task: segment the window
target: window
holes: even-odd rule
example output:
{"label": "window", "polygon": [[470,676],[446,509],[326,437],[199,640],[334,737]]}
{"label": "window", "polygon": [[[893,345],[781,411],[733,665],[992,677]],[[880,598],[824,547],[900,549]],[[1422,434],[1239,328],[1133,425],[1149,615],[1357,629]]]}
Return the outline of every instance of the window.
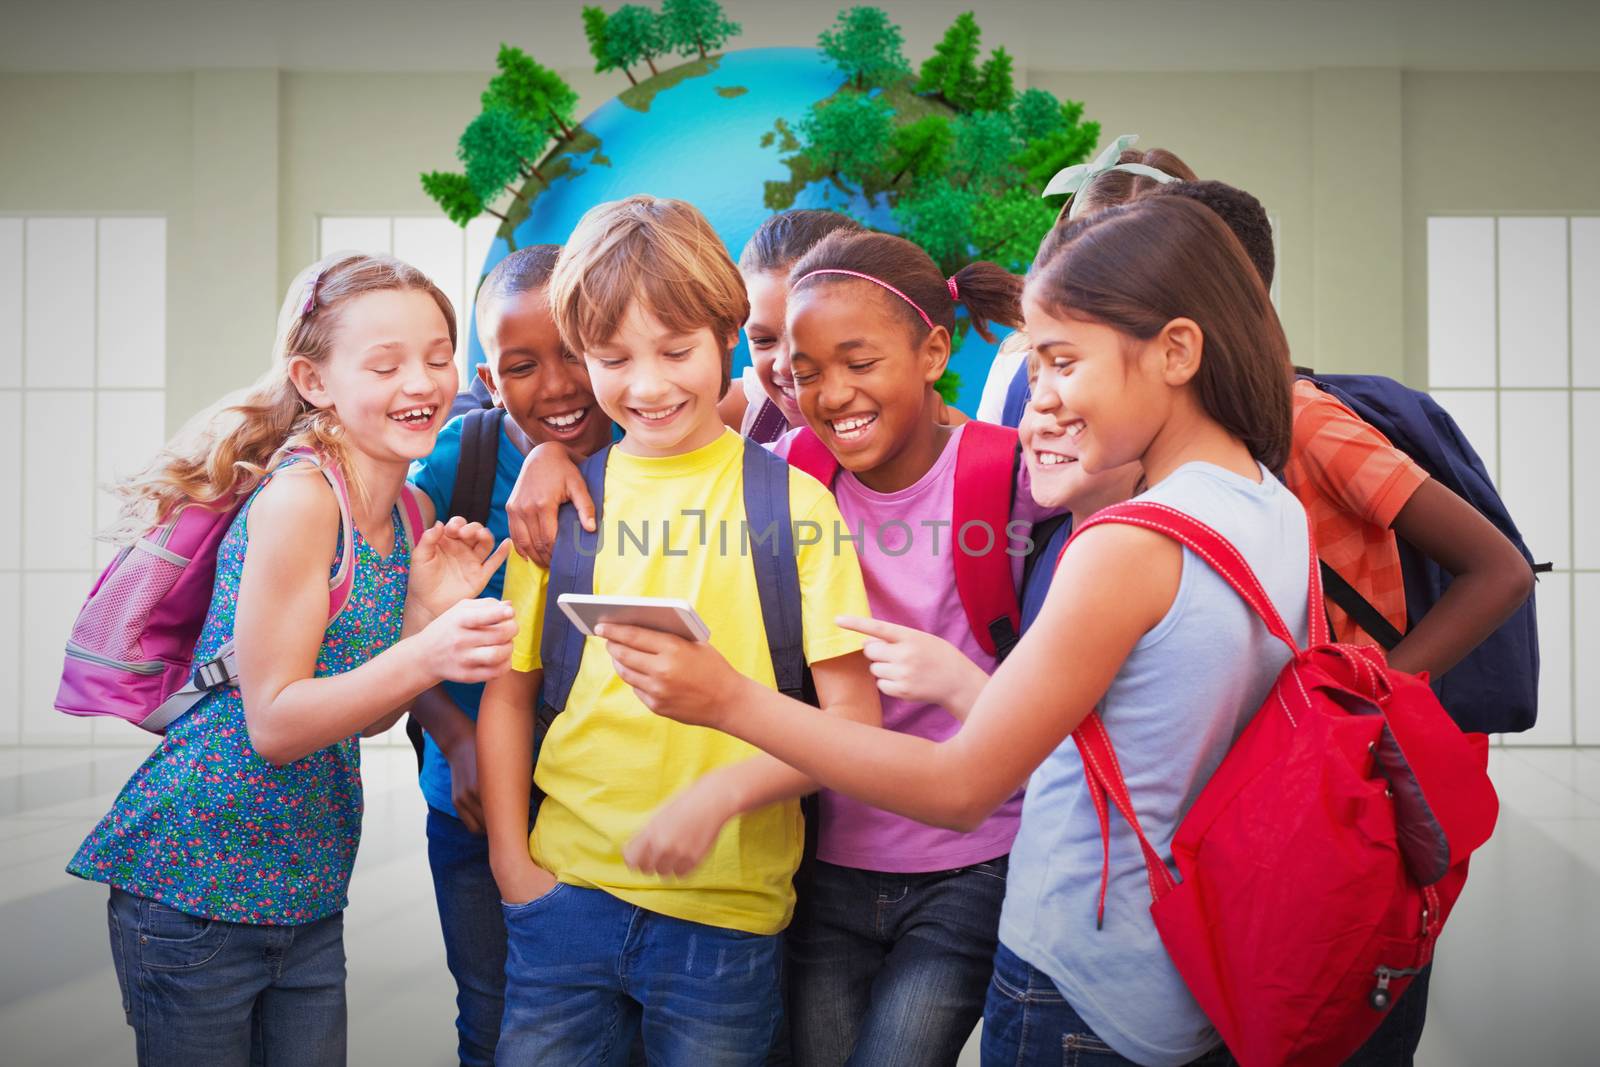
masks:
{"label": "window", "polygon": [[1600,217],[1500,217],[1433,217],[1428,220],[1428,359],[1430,392],[1457,420],[1484,459],[1536,560],[1552,562],[1555,572],[1541,576],[1537,590],[1541,656],[1539,720],[1533,731],[1505,738],[1508,744],[1600,744],[1600,669],[1593,654],[1600,645]]}
{"label": "window", "polygon": [[165,441],[166,297],[166,220],[152,217],[12,217],[0,218],[0,444],[11,458],[0,466],[0,660],[0,685],[14,687],[0,699],[0,742],[45,743],[139,740],[124,724],[70,720],[52,708],[66,639],[88,587],[115,550],[94,538],[116,515],[115,497],[101,489],[147,462]]}

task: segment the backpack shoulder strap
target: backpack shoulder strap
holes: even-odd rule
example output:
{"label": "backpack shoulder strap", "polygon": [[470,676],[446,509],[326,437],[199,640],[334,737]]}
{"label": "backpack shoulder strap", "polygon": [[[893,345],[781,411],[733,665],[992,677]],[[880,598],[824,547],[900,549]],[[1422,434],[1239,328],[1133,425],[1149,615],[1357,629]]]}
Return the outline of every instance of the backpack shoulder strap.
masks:
{"label": "backpack shoulder strap", "polygon": [[445,519],[458,515],[472,522],[486,524],[490,514],[498,464],[500,439],[506,409],[496,406],[469,411],[462,418],[461,440],[455,479],[450,500],[450,514],[440,518]]}
{"label": "backpack shoulder strap", "polygon": [[1097,913],[1097,930],[1103,928],[1105,902],[1109,881],[1109,860],[1110,838],[1108,799],[1130,825],[1139,843],[1144,857],[1152,900],[1159,901],[1176,886],[1173,878],[1159,854],[1147,838],[1139,821],[1110,739],[1098,714],[1092,711],[1072,734],[1084,766],[1085,782],[1099,822],[1103,851],[1102,870]]}
{"label": "backpack shoulder strap", "polygon": [[744,438],[763,444],[768,444],[776,441],[791,428],[781,408],[769,398],[763,396],[760,406],[747,409],[742,428]]}
{"label": "backpack shoulder strap", "polygon": [[403,486],[401,495],[397,500],[404,534],[408,548],[414,548],[426,529],[421,501],[424,495],[422,490],[407,481]]}
{"label": "backpack shoulder strap", "polygon": [[338,501],[341,523],[340,556],[334,573],[329,582],[329,604],[328,619],[330,623],[337,618],[347,604],[354,586],[355,572],[354,525],[347,482],[336,464],[308,448],[299,448],[286,452],[274,468],[275,472],[296,461],[307,461],[320,472],[332,488]]}
{"label": "backpack shoulder strap", "polygon": [[788,455],[788,464],[810,475],[831,491],[840,467],[838,460],[826,447],[816,433],[808,427],[801,427],[793,439]]}
{"label": "backpack shoulder strap", "polygon": [[[1174,508],[1150,501],[1132,501],[1102,510],[1076,528],[1061,552],[1063,557],[1073,541],[1086,530],[1110,522],[1140,526],[1161,533],[1191,550],[1229,584],[1262,620],[1272,634],[1298,653],[1298,646],[1266,592],[1238,550],[1213,528]],[[1142,830],[1109,736],[1097,713],[1091,713],[1072,734],[1084,764],[1086,784],[1100,824],[1103,852],[1097,928],[1103,921],[1105,897],[1109,880],[1109,800],[1133,829],[1144,857],[1152,899],[1159,902],[1174,886],[1172,876]],[[1308,565],[1309,580],[1308,605],[1311,645],[1327,643],[1327,633],[1322,608],[1321,580],[1313,540]]]}
{"label": "backpack shoulder strap", "polygon": [[754,440],[745,439],[742,478],[745,515],[751,534],[749,542],[760,602],[761,613],[778,691],[801,700],[805,669],[801,612],[801,596],[789,495],[789,465]]}
{"label": "backpack shoulder strap", "polygon": [[1343,609],[1350,618],[1387,651],[1392,651],[1404,635],[1372,604],[1365,598],[1339,573],[1324,561],[1320,561],[1319,570],[1328,598]]}
{"label": "backpack shoulder strap", "polygon": [[[1007,528],[1012,511],[1020,459],[1017,431],[974,420],[963,425],[956,462],[953,496],[952,539],[955,581],[973,635],[986,652],[1003,660],[1017,641],[1020,631],[1020,607],[1008,552]],[[976,540],[965,532],[976,525]]]}
{"label": "backpack shoulder strap", "polygon": [[1044,520],[1034,526],[1031,537],[1034,547],[1025,560],[1022,581],[1024,590],[1028,588],[1050,547],[1050,543],[1061,529],[1072,521],[1071,512],[1064,512]]}
{"label": "backpack shoulder strap", "polygon": [[[1191,516],[1170,506],[1149,501],[1131,501],[1101,510],[1075,529],[1062,551],[1063,557],[1074,541],[1086,531],[1106,523],[1121,523],[1143,527],[1164,535],[1188,548],[1204,561],[1240,595],[1266,626],[1270,633],[1288,646],[1292,654],[1300,651],[1297,642],[1241,553],[1217,531]],[[1328,640],[1325,616],[1322,610],[1323,594],[1320,570],[1314,541],[1307,532],[1311,547],[1309,562],[1308,618],[1310,646],[1326,644]]]}
{"label": "backpack shoulder strap", "polygon": [[595,533],[584,530],[571,503],[562,504],[558,516],[558,531],[550,563],[541,638],[541,657],[543,676],[538,714],[547,728],[549,719],[564,710],[578,671],[584,650],[585,638],[558,607],[558,597],[563,593],[593,594],[594,561],[601,547],[606,467],[612,445],[607,445],[584,461],[581,468],[593,502],[596,525]]}

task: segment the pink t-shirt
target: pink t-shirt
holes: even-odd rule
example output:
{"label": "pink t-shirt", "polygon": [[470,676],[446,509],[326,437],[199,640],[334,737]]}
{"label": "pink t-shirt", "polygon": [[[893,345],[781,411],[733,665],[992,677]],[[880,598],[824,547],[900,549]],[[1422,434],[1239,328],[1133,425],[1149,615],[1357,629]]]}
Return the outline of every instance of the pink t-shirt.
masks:
{"label": "pink t-shirt", "polygon": [[[973,636],[955,584],[952,519],[955,464],[962,427],[957,427],[931,469],[914,485],[891,494],[869,490],[849,471],[840,471],[833,488],[850,536],[862,535],[855,543],[873,616],[940,636],[949,641],[989,673],[997,666]],[[836,865],[886,872],[929,872],[959,867],[1007,854],[1018,827],[1022,800],[1021,790],[974,831],[965,833],[932,827],[873,807],[826,789],[820,793],[821,820],[817,858]],[[956,733],[961,724],[942,707],[882,697],[884,727],[940,742]],[[1050,515],[1033,502],[1025,466],[1019,473],[1011,519],[1030,524]],[[1019,581],[1027,546],[1025,540],[1005,540],[1013,554],[1013,581]],[[777,443],[776,452],[787,457],[792,433]],[[966,542],[975,550],[984,542],[974,531]],[[1006,539],[1006,531],[994,531],[997,539]]]}

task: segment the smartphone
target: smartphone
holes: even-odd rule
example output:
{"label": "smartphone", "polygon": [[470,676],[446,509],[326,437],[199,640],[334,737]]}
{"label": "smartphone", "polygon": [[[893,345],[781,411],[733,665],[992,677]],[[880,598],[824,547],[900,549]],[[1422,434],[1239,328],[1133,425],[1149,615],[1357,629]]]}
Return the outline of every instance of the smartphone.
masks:
{"label": "smartphone", "polygon": [[557,604],[578,630],[587,636],[594,636],[594,626],[606,622],[637,626],[675,635],[691,641],[703,642],[709,639],[709,628],[688,601],[680,598],[610,596],[564,593],[558,597]]}

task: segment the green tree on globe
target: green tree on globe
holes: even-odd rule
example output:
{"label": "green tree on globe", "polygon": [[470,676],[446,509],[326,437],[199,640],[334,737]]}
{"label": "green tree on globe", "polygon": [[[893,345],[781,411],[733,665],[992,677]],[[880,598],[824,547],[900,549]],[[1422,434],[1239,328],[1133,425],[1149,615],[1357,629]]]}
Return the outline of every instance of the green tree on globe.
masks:
{"label": "green tree on globe", "polygon": [[[433,170],[421,175],[422,189],[451,221],[464,227],[485,213],[499,221],[482,272],[519,246],[565,242],[578,218],[594,204],[640,192],[685,199],[699,206],[735,255],[769,212],[794,207],[826,208],[850,214],[872,228],[899,233],[923,246],[949,274],[979,257],[1024,270],[1060,206],[1037,195],[1058,169],[1087,158],[1098,140],[1099,125],[1083,120],[1083,105],[1035,88],[1017,92],[1012,57],[1001,47],[983,57],[980,27],[971,12],[958,17],[919,68],[906,59],[900,29],[877,7],[844,8],[818,37],[818,48],[776,48],[719,52],[740,29],[710,0],[661,0],[659,10],[640,4],[581,8],[583,29],[596,72],[621,71],[629,82],[617,96],[578,122],[576,94],[558,74],[515,45],[502,44],[480,103],[456,146],[462,171]],[[951,402],[973,406],[994,346],[966,333],[962,322],[951,370],[940,386]],[[469,316],[466,323],[470,363],[482,359]]]}
{"label": "green tree on globe", "polygon": [[902,52],[903,38],[900,30],[880,8],[857,6],[839,13],[834,24],[819,35],[819,47],[849,77],[854,88],[863,90],[893,81],[910,73],[910,67]]}

